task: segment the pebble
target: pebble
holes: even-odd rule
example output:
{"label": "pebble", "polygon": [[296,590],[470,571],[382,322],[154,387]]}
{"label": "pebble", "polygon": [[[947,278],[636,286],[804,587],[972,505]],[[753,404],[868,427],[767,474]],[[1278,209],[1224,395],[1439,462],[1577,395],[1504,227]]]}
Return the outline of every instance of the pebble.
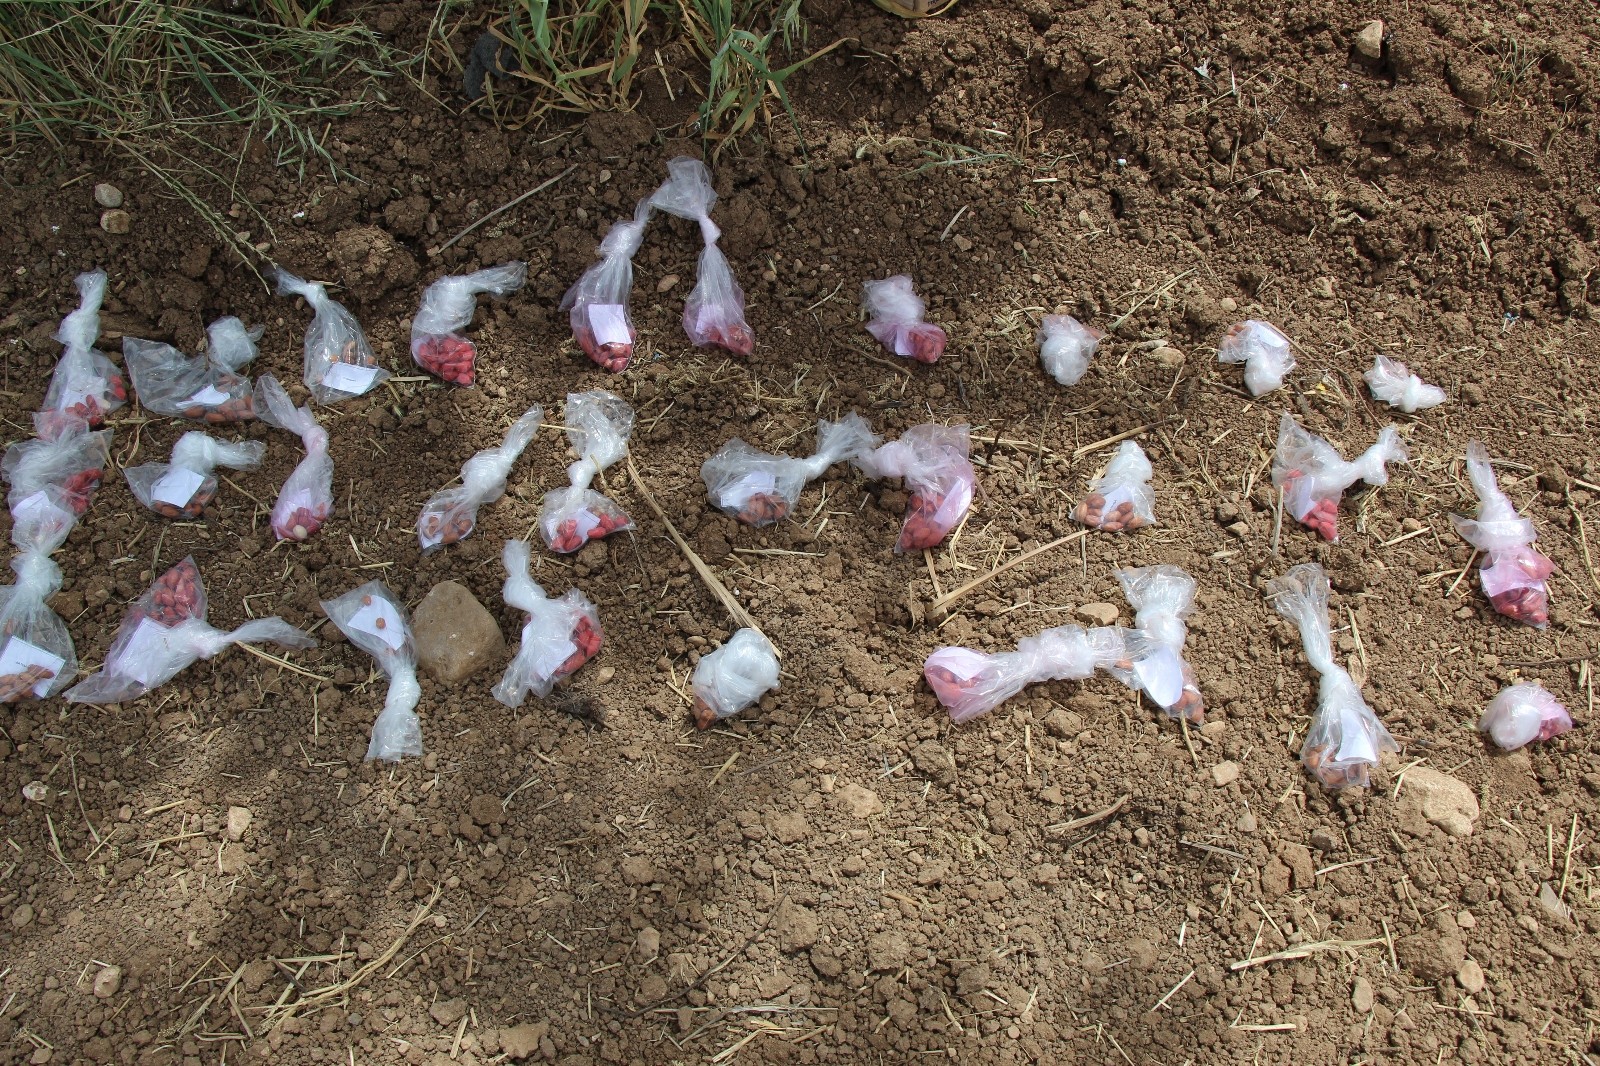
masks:
{"label": "pebble", "polygon": [[848,813],[857,818],[865,819],[884,812],[884,804],[876,793],[854,782],[848,782],[838,787],[838,801]]}
{"label": "pebble", "polygon": [[1242,832],[1249,833],[1254,833],[1258,827],[1258,822],[1256,816],[1251,812],[1247,810],[1236,821],[1236,829]]}
{"label": "pebble", "polygon": [[108,999],[115,995],[120,988],[123,972],[120,966],[113,965],[102,968],[96,976],[93,985],[93,995],[100,999]]}
{"label": "pebble", "polygon": [[449,1026],[453,1025],[466,1015],[468,1007],[465,998],[454,998],[447,1000],[435,1002],[429,1008],[429,1013],[440,1026]]}
{"label": "pebble", "polygon": [[1485,975],[1480,965],[1474,960],[1469,958],[1462,962],[1456,973],[1456,980],[1469,995],[1476,995],[1485,987]]}
{"label": "pebble", "polygon": [[461,681],[494,662],[502,655],[504,648],[502,635],[493,617],[465,587],[454,581],[444,581],[435,586],[419,605],[414,615],[413,630],[419,664],[439,681],[452,684]]}
{"label": "pebble", "polygon": [[230,806],[227,811],[227,823],[225,833],[227,839],[236,842],[242,840],[252,821],[253,816],[251,811],[247,808],[236,806]]}
{"label": "pebble", "polygon": [[1417,766],[1405,773],[1402,796],[1410,798],[1410,803],[1402,805],[1419,807],[1423,817],[1452,837],[1459,838],[1469,836],[1480,813],[1478,801],[1471,788],[1463,782],[1429,767]]}
{"label": "pebble", "polygon": [[1084,604],[1078,607],[1075,612],[1080,619],[1093,625],[1102,626],[1114,625],[1118,618],[1118,610],[1115,605],[1105,602],[1093,602]]}
{"label": "pebble", "polygon": [[1215,765],[1212,769],[1212,774],[1215,784],[1219,787],[1225,786],[1238,779],[1240,772],[1240,767],[1238,763],[1230,760]]}
{"label": "pebble", "polygon": [[1164,345],[1151,351],[1150,356],[1159,364],[1168,368],[1175,368],[1182,365],[1185,361],[1184,352],[1174,347]]}
{"label": "pebble", "polygon": [[1362,1013],[1371,1012],[1374,1002],[1374,990],[1368,978],[1358,976],[1353,983],[1351,998],[1352,1004],[1356,1010]]}
{"label": "pebble", "polygon": [[11,915],[11,925],[17,929],[22,929],[31,924],[35,916],[34,908],[28,904],[24,903],[15,908]]}
{"label": "pebble", "polygon": [[1354,47],[1357,53],[1369,59],[1381,59],[1385,25],[1381,20],[1374,19],[1365,24],[1357,33],[1354,40]]}
{"label": "pebble", "polygon": [[131,218],[127,211],[113,209],[103,212],[100,221],[100,226],[105,232],[116,235],[123,235],[129,233],[131,226]]}
{"label": "pebble", "polygon": [[657,293],[665,293],[672,289],[680,280],[679,274],[667,274],[660,279],[657,284],[656,289]]}
{"label": "pebble", "polygon": [[124,201],[124,196],[121,190],[114,185],[107,183],[101,183],[94,187],[93,194],[95,202],[102,208],[111,209],[120,208]]}
{"label": "pebble", "polygon": [[548,1023],[524,1023],[501,1031],[499,1035],[501,1048],[506,1057],[514,1061],[522,1061],[532,1056],[539,1051],[541,1041],[548,1031]]}

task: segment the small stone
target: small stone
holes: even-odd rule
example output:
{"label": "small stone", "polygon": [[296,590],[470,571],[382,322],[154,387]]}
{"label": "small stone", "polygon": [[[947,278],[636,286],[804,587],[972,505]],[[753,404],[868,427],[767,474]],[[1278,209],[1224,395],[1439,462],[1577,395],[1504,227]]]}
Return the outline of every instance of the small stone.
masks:
{"label": "small stone", "polygon": [[96,184],[93,191],[94,200],[100,207],[108,209],[120,208],[124,201],[124,195],[118,187],[108,183]]}
{"label": "small stone", "polygon": [[1055,707],[1045,716],[1044,723],[1046,730],[1050,735],[1063,739],[1071,739],[1076,737],[1083,727],[1083,718],[1076,713],[1060,707]]}
{"label": "small stone", "polygon": [[1330,277],[1320,276],[1314,280],[1312,287],[1312,294],[1321,299],[1333,299],[1336,295],[1334,280]]}
{"label": "small stone", "polygon": [[1331,832],[1323,827],[1312,832],[1310,840],[1311,847],[1321,852],[1330,853],[1339,850],[1340,846],[1339,839]]}
{"label": "small stone", "polygon": [[41,781],[35,780],[25,785],[22,791],[24,797],[31,802],[42,803],[49,798],[50,791],[48,786]]}
{"label": "small stone", "polygon": [[1232,297],[1222,297],[1218,302],[1220,309],[1230,314],[1234,312],[1238,309],[1238,302]]}
{"label": "small stone", "polygon": [[474,823],[479,826],[487,827],[502,824],[505,820],[505,807],[501,798],[495,795],[481,794],[473,797],[469,805],[469,812]]}
{"label": "small stone", "polygon": [[809,948],[817,942],[821,931],[820,923],[814,913],[804,906],[785,898],[774,917],[774,924],[780,948],[785,952],[792,954]]}
{"label": "small stone", "polygon": [[660,932],[653,927],[647,926],[637,934],[635,946],[635,953],[641,962],[648,962],[654,959],[659,955],[660,947]]}
{"label": "small stone", "polygon": [[910,954],[910,945],[903,933],[893,930],[877,932],[867,942],[867,958],[870,969],[874,971],[883,971],[896,970],[905,964]]}
{"label": "small stone", "polygon": [[854,817],[864,819],[882,813],[886,807],[876,793],[854,782],[849,782],[839,786],[837,793],[838,801],[848,813]]}
{"label": "small stone", "polygon": [[548,1023],[524,1023],[511,1028],[502,1030],[499,1034],[501,1049],[505,1056],[514,1061],[522,1061],[532,1056],[539,1051],[540,1043],[548,1031]]}
{"label": "small stone", "polygon": [[1111,626],[1117,621],[1119,612],[1115,605],[1104,602],[1093,602],[1084,604],[1078,607],[1075,612],[1080,619],[1093,625],[1102,626]]}
{"label": "small stone", "polygon": [[658,293],[665,293],[671,290],[680,280],[679,275],[675,274],[667,274],[660,279],[657,284],[656,289]]}
{"label": "small stone", "polygon": [[1230,760],[1215,765],[1212,769],[1212,774],[1215,784],[1219,787],[1225,786],[1238,779],[1240,772],[1240,767],[1238,763]]}
{"label": "small stone", "polygon": [[1315,887],[1315,866],[1309,850],[1303,845],[1295,843],[1287,843],[1282,846],[1280,858],[1290,868],[1293,887],[1302,890],[1309,890]]}
{"label": "small stone", "polygon": [[32,1054],[29,1059],[30,1066],[45,1066],[53,1060],[53,1049],[49,1047],[39,1047]]}
{"label": "small stone", "polygon": [[987,988],[991,981],[991,969],[986,963],[977,963],[968,966],[961,970],[956,979],[956,990],[959,995],[964,997],[973,995],[982,991]]}
{"label": "small stone", "polygon": [[226,839],[237,842],[242,840],[248,830],[253,818],[252,812],[247,808],[236,806],[230,806],[227,811],[227,822],[225,832]]}
{"label": "small stone", "polygon": [[1479,963],[1472,959],[1468,958],[1458,968],[1456,974],[1456,980],[1469,995],[1475,995],[1485,988],[1485,975]]}
{"label": "small stone", "polygon": [[413,624],[418,663],[441,682],[454,684],[461,681],[497,660],[504,651],[503,638],[494,618],[465,587],[454,581],[444,581],[435,586],[416,609]]}
{"label": "small stone", "polygon": [[1475,927],[1477,923],[1476,919],[1470,911],[1463,909],[1456,914],[1456,921],[1459,928],[1466,929],[1471,929]]}
{"label": "small stone", "polygon": [[1150,353],[1151,358],[1163,367],[1174,368],[1182,365],[1185,361],[1184,352],[1174,347],[1164,345],[1153,349]]}
{"label": "small stone", "polygon": [[974,246],[971,240],[961,235],[957,235],[952,239],[958,251],[964,254],[971,251]]}
{"label": "small stone", "polygon": [[450,1026],[456,1024],[467,1012],[467,1004],[464,997],[435,1002],[429,1009],[429,1013],[437,1023],[443,1026]]}
{"label": "small stone", "polygon": [[1247,810],[1239,816],[1235,824],[1237,829],[1242,832],[1249,833],[1254,833],[1258,827],[1258,822],[1256,817],[1252,812]]}
{"label": "small stone", "polygon": [[30,904],[24,903],[13,909],[10,920],[13,927],[19,930],[25,928],[33,922],[35,915],[34,909]]}
{"label": "small stone", "polygon": [[131,226],[131,216],[124,210],[107,210],[101,215],[100,226],[105,232],[116,235],[124,235],[130,232]]}
{"label": "small stone", "polygon": [[1420,810],[1423,817],[1446,832],[1449,836],[1459,838],[1469,836],[1480,813],[1478,800],[1470,787],[1461,781],[1429,767],[1417,766],[1405,772],[1401,805]]}
{"label": "small stone", "polygon": [[1354,39],[1354,47],[1356,52],[1363,57],[1375,60],[1381,58],[1385,28],[1383,21],[1374,19],[1365,24],[1357,33]]}
{"label": "small stone", "polygon": [[643,856],[632,856],[622,859],[621,870],[625,882],[631,885],[646,885],[656,880],[656,870],[651,860]]}
{"label": "small stone", "polygon": [[1374,990],[1368,978],[1358,976],[1353,983],[1351,998],[1353,1007],[1359,1012],[1366,1013],[1371,1012],[1374,1001]]}
{"label": "small stone", "polygon": [[120,966],[111,965],[102,968],[96,976],[93,985],[93,994],[96,998],[108,999],[115,995],[120,988],[123,972]]}

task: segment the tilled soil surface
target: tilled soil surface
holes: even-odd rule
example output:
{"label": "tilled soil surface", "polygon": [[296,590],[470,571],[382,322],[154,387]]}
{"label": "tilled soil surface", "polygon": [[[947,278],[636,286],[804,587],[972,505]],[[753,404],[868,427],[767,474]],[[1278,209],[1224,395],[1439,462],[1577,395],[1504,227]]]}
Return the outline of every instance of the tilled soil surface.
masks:
{"label": "tilled soil surface", "polygon": [[[566,440],[542,431],[468,541],[423,558],[413,532],[420,504],[536,401],[557,421],[567,391],[612,387],[639,409],[633,458],[667,513],[783,650],[783,686],[746,714],[702,734],[688,726],[685,675],[732,628],[619,467],[607,480],[641,528],[566,558],[535,550],[535,576],[556,594],[576,584],[599,605],[606,647],[557,697],[510,712],[489,697],[501,663],[455,687],[423,680],[424,758],[389,767],[361,761],[386,684],[325,622],[291,669],[235,649],[120,707],[27,704],[0,711],[0,1061],[9,1062],[1037,1062],[1578,1062],[1600,1056],[1595,1019],[1599,760],[1592,730],[1600,488],[1592,287],[1600,218],[1595,137],[1600,20],[1592,4],[1268,4],[967,2],[947,16],[907,24],[859,0],[817,0],[811,43],[855,39],[793,83],[805,145],[786,127],[717,161],[718,219],[760,343],[748,364],[689,348],[677,320],[700,246],[690,223],[657,219],[636,264],[641,359],[618,378],[584,360],[556,306],[608,227],[660,182],[692,119],[693,93],[672,52],[640,77],[640,110],[517,133],[446,112],[396,78],[393,105],[328,129],[341,180],[245,154],[234,223],[289,269],[333,282],[401,381],[331,410],[335,516],[307,545],[274,545],[266,514],[299,444],[256,423],[266,466],[230,478],[201,522],[161,522],[113,475],[59,557],[68,582],[55,601],[88,670],[99,664],[127,604],[173,562],[195,555],[220,627],[269,613],[312,627],[320,601],[380,576],[412,607],[441,579],[466,583],[514,640],[522,619],[500,599],[500,545],[530,533],[543,492],[565,483]],[[214,315],[267,324],[260,370],[298,385],[305,307],[274,296],[160,187],[93,148],[12,160],[0,217],[4,416],[18,438],[41,399],[76,272],[100,264],[112,277],[102,348],[135,334],[195,348]],[[1159,562],[1182,564],[1201,582],[1188,650],[1209,706],[1205,726],[1184,731],[1110,679],[1038,685],[976,723],[954,729],[919,679],[921,660],[941,643],[1004,651],[1039,629],[1125,609],[1112,571]],[[964,530],[929,560],[892,554],[905,492],[838,467],[806,492],[795,520],[753,533],[708,508],[697,465],[732,435],[774,450],[809,451],[816,421],[854,409],[887,436],[929,419],[973,424],[980,493]],[[1336,646],[1403,747],[1365,791],[1325,792],[1296,763],[1317,690],[1295,632],[1263,602],[1263,582],[1311,558],[1331,573]],[[1490,612],[1448,515],[1473,508],[1460,457],[1481,439],[1557,567],[1549,629],[1519,627]],[[1353,454],[1395,422],[1412,450],[1387,486],[1347,499],[1338,546],[1276,519],[1268,465],[1283,410]],[[408,322],[426,280],[514,258],[530,261],[528,289],[479,310],[480,388],[418,380],[407,356]],[[1132,431],[1155,463],[1159,525],[1128,535],[1097,534],[1013,568],[938,619],[933,597],[1073,528],[1068,515],[1120,435]],[[864,334],[855,309],[862,280],[911,272],[951,345],[932,368],[892,360]],[[1485,701],[1507,682],[1537,678],[1573,710],[1579,729],[1531,751],[1496,754],[1473,729]],[[1213,353],[1222,329],[1247,316],[1272,320],[1300,346],[1290,386],[1255,403]],[[1109,332],[1085,381],[1064,390],[1039,369],[1033,329],[1053,309]],[[1359,376],[1382,350],[1448,390],[1447,405],[1410,419],[1370,400]],[[186,426],[130,408],[114,421],[118,466],[163,456]],[[1409,783],[1421,768],[1463,782],[1481,808],[1467,836]],[[127,192],[131,233],[103,233],[89,190],[103,180]],[[371,16],[413,47],[432,10],[402,3]],[[549,190],[435,254],[469,222],[571,166]],[[1356,38],[1369,18],[1385,19],[1380,56],[1363,56]],[[230,806],[251,812],[240,839],[228,833]]]}

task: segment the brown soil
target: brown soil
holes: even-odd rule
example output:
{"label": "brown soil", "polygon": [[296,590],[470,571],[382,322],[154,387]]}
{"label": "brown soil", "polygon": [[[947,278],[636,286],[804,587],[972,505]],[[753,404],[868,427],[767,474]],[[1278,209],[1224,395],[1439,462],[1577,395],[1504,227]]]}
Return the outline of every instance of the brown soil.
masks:
{"label": "brown soil", "polygon": [[[273,545],[264,506],[300,455],[294,441],[255,425],[267,465],[226,485],[203,523],[163,524],[111,477],[60,557],[69,581],[56,602],[90,668],[151,576],[193,552],[221,626],[269,612],[311,626],[323,598],[380,575],[413,607],[438,580],[465,582],[513,635],[521,620],[500,602],[500,544],[530,532],[542,493],[563,482],[564,440],[542,432],[470,541],[422,558],[412,529],[420,504],[527,407],[585,387],[617,388],[640,410],[635,459],[669,513],[785,652],[782,688],[744,716],[703,735],[688,728],[683,679],[730,626],[623,477],[609,485],[642,530],[567,558],[534,554],[553,593],[576,582],[599,606],[608,642],[560,697],[510,713],[488,697],[498,669],[451,688],[424,681],[425,758],[386,768],[361,762],[384,687],[367,657],[334,638],[290,658],[320,682],[235,650],[127,706],[8,708],[0,748],[0,1062],[69,1062],[637,1062],[1560,1062],[1595,1055],[1599,759],[1590,727],[1598,588],[1585,530],[1600,527],[1592,273],[1600,230],[1594,119],[1600,26],[1593,5],[1382,4],[1358,16],[1328,3],[970,3],[946,17],[904,24],[860,0],[817,0],[812,41],[858,38],[796,84],[807,154],[787,129],[718,163],[718,218],[761,345],[747,365],[687,348],[677,319],[699,248],[689,223],[657,221],[639,258],[634,308],[650,357],[613,379],[579,355],[555,306],[607,227],[660,181],[690,116],[687,75],[649,70],[639,117],[598,116],[531,135],[448,114],[396,81],[398,108],[333,125],[327,142],[355,180],[305,179],[253,156],[239,186],[272,223],[237,222],[289,269],[338,282],[387,365],[407,377],[406,331],[422,281],[519,256],[531,261],[525,293],[479,312],[479,389],[406,381],[323,414],[331,421],[338,507],[306,546]],[[40,400],[75,272],[100,263],[113,279],[103,347],[127,332],[196,347],[208,318],[229,312],[268,326],[257,371],[298,382],[304,309],[273,297],[158,186],[88,147],[10,162],[0,212],[4,414],[17,435]],[[889,435],[929,418],[974,424],[981,493],[960,540],[933,558],[942,589],[1072,529],[1068,511],[1110,452],[1074,449],[1146,425],[1161,524],[1132,536],[1097,535],[1007,573],[940,627],[917,619],[935,592],[924,560],[891,554],[905,493],[837,469],[804,496],[798,520],[753,534],[707,508],[696,468],[726,438],[803,451],[818,417],[854,408]],[[1117,594],[1117,565],[1180,563],[1202,582],[1190,646],[1210,720],[1188,736],[1110,680],[1037,686],[977,724],[952,729],[918,678],[923,656],[944,642],[997,650]],[[1262,602],[1261,582],[1308,558],[1332,572],[1338,642],[1404,749],[1365,792],[1325,793],[1295,762],[1316,690],[1294,632]],[[1468,439],[1484,440],[1559,568],[1549,630],[1518,628],[1488,611],[1447,514],[1471,507],[1459,461]],[[1386,488],[1349,499],[1338,547],[1286,527],[1274,556],[1268,458],[1284,408],[1351,453],[1399,419],[1414,457]],[[952,342],[934,367],[889,365],[857,323],[860,281],[909,270]],[[1530,753],[1492,754],[1472,728],[1484,701],[1513,678],[1538,678],[1576,713],[1579,729]],[[1228,322],[1253,315],[1277,322],[1302,348],[1290,388],[1253,404],[1212,349]],[[1061,390],[1037,366],[1032,324],[1057,308],[1111,332],[1084,382]],[[1381,347],[1449,390],[1447,406],[1408,421],[1369,401],[1358,377]],[[1471,836],[1452,839],[1425,819],[1398,775],[1421,761],[1468,784],[1483,807]],[[113,451],[121,466],[164,455],[185,426],[122,412]],[[429,251],[491,209],[576,163],[564,181],[437,256]],[[132,232],[102,233],[89,190],[99,180],[124,188]],[[1327,939],[1354,946],[1236,970],[1232,962]],[[281,1021],[265,1010],[356,976],[354,987]],[[1352,51],[1371,16],[1389,23],[1381,62]],[[427,15],[404,3],[380,14],[411,45]],[[941,140],[996,157],[936,167]],[[253,812],[242,841],[225,839],[230,804]],[[1126,799],[1107,820],[1063,827]]]}

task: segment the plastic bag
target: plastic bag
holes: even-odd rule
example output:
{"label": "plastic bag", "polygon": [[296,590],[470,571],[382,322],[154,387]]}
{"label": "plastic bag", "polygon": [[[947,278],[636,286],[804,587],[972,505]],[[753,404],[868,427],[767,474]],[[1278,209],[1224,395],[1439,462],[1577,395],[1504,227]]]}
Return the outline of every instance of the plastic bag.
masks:
{"label": "plastic bag", "polygon": [[1438,406],[1444,402],[1446,395],[1442,389],[1424,382],[1403,363],[1379,353],[1375,357],[1374,366],[1363,375],[1373,396],[1377,399],[1408,414]]}
{"label": "plastic bag", "polygon": [[1451,516],[1459,534],[1477,550],[1486,554],[1478,575],[1484,592],[1497,612],[1509,618],[1542,629],[1548,622],[1548,578],[1554,570],[1554,563],[1532,546],[1538,535],[1532,521],[1519,515],[1515,507],[1499,488],[1485,448],[1477,442],[1469,442],[1465,455],[1469,480],[1481,503],[1476,520],[1456,515]]}
{"label": "plastic bag", "polygon": [[141,404],[148,410],[157,414],[216,424],[244,421],[255,418],[250,380],[209,362],[204,356],[186,357],[171,345],[132,337],[123,337],[124,361]]}
{"label": "plastic bag", "polygon": [[1104,335],[1102,331],[1086,326],[1070,315],[1049,315],[1043,317],[1038,338],[1041,362],[1048,374],[1063,386],[1071,386],[1081,380],[1087,371],[1091,359]]}
{"label": "plastic bag", "polygon": [[416,709],[422,694],[416,671],[416,653],[412,630],[405,609],[381,581],[373,581],[321,604],[329,619],[356,646],[370,655],[390,681],[384,706],[374,723],[365,759],[397,762],[406,757],[420,757],[423,753],[420,720]]}
{"label": "plastic bag", "polygon": [[271,642],[289,648],[311,647],[316,640],[276,616],[252,620],[232,631],[220,631],[206,622],[207,602],[199,572],[191,556],[164,573],[128,610],[113,640],[102,669],[65,692],[65,699],[73,703],[112,704],[134,699],[160,686],[199,659],[210,659],[235,644]]}
{"label": "plastic bag", "polygon": [[1012,653],[988,654],[964,647],[942,647],[930,654],[923,667],[924,676],[939,702],[948,709],[952,721],[959,724],[984,715],[1032,684],[1052,680],[1083,680],[1099,669],[1132,669],[1130,639],[1136,635],[1120,627],[1098,627],[1088,630],[1076,625],[1064,625],[1022,639]]}
{"label": "plastic bag", "polygon": [[775,648],[758,630],[742,627],[724,644],[700,659],[691,677],[693,697],[692,714],[696,727],[703,730],[719,721],[737,714],[754,704],[766,693],[779,688],[780,667]]}
{"label": "plastic bag", "polygon": [[1280,433],[1272,468],[1272,483],[1283,490],[1284,506],[1293,518],[1331,542],[1338,541],[1338,511],[1344,492],[1358,480],[1377,487],[1388,482],[1387,464],[1407,460],[1407,449],[1393,426],[1383,427],[1376,443],[1351,462],[1344,460],[1330,442],[1302,428],[1289,413],[1284,413],[1280,423]]}
{"label": "plastic bag", "polygon": [[264,333],[264,326],[246,327],[238,317],[228,316],[213,321],[207,328],[207,343],[205,355],[211,363],[233,374],[237,374],[256,357],[258,350],[257,344]]}
{"label": "plastic bag", "polygon": [[1296,365],[1290,340],[1274,326],[1264,321],[1248,320],[1228,328],[1218,346],[1218,360],[1222,363],[1245,363],[1244,380],[1251,395],[1258,397],[1282,387],[1285,377]]}
{"label": "plastic bag", "polygon": [[330,404],[364,394],[390,377],[389,372],[381,368],[357,319],[341,304],[331,299],[322,284],[303,280],[281,269],[276,270],[277,295],[301,295],[313,311],[313,318],[306,331],[304,343],[304,381],[317,403]]}
{"label": "plastic bag", "polygon": [[502,556],[507,575],[503,593],[505,603],[526,613],[519,649],[492,693],[497,701],[511,708],[519,707],[528,691],[540,699],[548,696],[557,682],[573,674],[599,651],[604,639],[597,610],[585,594],[575,587],[558,599],[550,599],[541,586],[532,580],[529,570],[530,547],[524,540],[507,541]]}
{"label": "plastic bag", "polygon": [[721,231],[710,218],[710,211],[717,198],[708,168],[699,159],[683,156],[671,160],[668,165],[670,177],[650,198],[653,206],[672,215],[697,222],[705,244],[698,263],[696,286],[687,299],[683,316],[684,330],[694,345],[719,347],[744,358],[752,355],[755,340],[744,314],[745,294],[734,278],[730,266],[717,244]]}
{"label": "plastic bag", "polygon": [[519,291],[527,280],[526,262],[513,261],[465,275],[444,276],[435,281],[424,291],[419,309],[412,322],[410,348],[414,360],[419,367],[454,384],[470,386],[475,383],[476,346],[461,333],[471,324],[478,294],[486,293],[503,297]]}
{"label": "plastic bag", "polygon": [[885,349],[895,355],[927,364],[935,363],[947,347],[947,335],[943,329],[924,320],[926,304],[914,291],[912,278],[908,275],[898,275],[882,280],[869,280],[863,284],[863,306],[869,317],[866,329]]}
{"label": "plastic bag", "polygon": [[107,285],[107,275],[97,270],[78,275],[76,283],[80,296],[80,306],[63,319],[55,337],[65,348],[55,368],[42,410],[35,417],[35,425],[41,437],[53,437],[73,421],[80,421],[92,428],[100,426],[110,412],[122,406],[128,397],[122,372],[104,355],[93,348],[99,333],[99,313]]}
{"label": "plastic bag", "polygon": [[1154,522],[1154,492],[1148,483],[1153,474],[1153,469],[1142,448],[1135,441],[1123,441],[1104,472],[1091,484],[1089,493],[1074,509],[1073,518],[1081,524],[1112,532],[1132,531]]}
{"label": "plastic bag", "polygon": [[1302,764],[1327,788],[1368,787],[1370,768],[1378,764],[1380,752],[1397,751],[1399,746],[1363,698],[1353,678],[1334,658],[1328,612],[1329,581],[1321,565],[1303,562],[1267,584],[1264,591],[1276,611],[1299,628],[1306,657],[1320,676],[1318,707],[1301,749]]}
{"label": "plastic bag", "polygon": [[309,405],[296,409],[276,377],[265,373],[256,382],[256,406],[261,420],[270,426],[299,435],[307,454],[286,480],[273,507],[271,524],[277,538],[304,541],[319,530],[331,514],[333,504],[332,489],[333,466],[328,447],[328,434],[318,423]]}
{"label": "plastic bag", "polygon": [[49,600],[62,586],[62,571],[49,556],[63,544],[78,519],[59,488],[49,484],[28,497],[18,500],[11,508],[13,523],[12,540],[20,552],[10,563],[18,578],[13,586],[0,589],[0,704],[27,698],[43,698],[57,693],[73,679],[78,667],[73,642],[65,623],[48,605]]}
{"label": "plastic bag", "polygon": [[602,539],[613,533],[634,528],[634,523],[619,504],[589,487],[594,477],[625,456],[634,421],[634,411],[621,397],[602,389],[568,394],[565,416],[568,437],[580,458],[566,469],[571,485],[548,492],[543,499],[537,524],[543,540],[551,550],[562,553],[575,552],[590,540]]}
{"label": "plastic bag", "polygon": [[1478,730],[1488,733],[1497,746],[1507,752],[1537,741],[1547,741],[1574,728],[1568,712],[1554,696],[1537,683],[1512,685],[1498,693],[1485,709],[1478,724]]}
{"label": "plastic bag", "polygon": [[970,433],[967,425],[949,426],[925,423],[906,430],[898,440],[879,445],[873,435],[850,461],[869,478],[902,477],[911,494],[895,549],[897,553],[934,548],[961,523],[970,508],[975,489],[975,472],[969,459]]}
{"label": "plastic bag", "polygon": [[1116,574],[1129,604],[1135,611],[1135,630],[1144,640],[1128,671],[1116,671],[1126,684],[1148,697],[1174,719],[1182,718],[1197,724],[1204,720],[1204,703],[1192,668],[1183,655],[1187,632],[1185,620],[1192,611],[1196,587],[1195,579],[1178,566],[1166,564],[1119,570]]}
{"label": "plastic bag", "polygon": [[7,505],[13,506],[49,485],[58,488],[65,503],[78,517],[84,514],[105,473],[112,433],[110,429],[90,431],[85,423],[74,420],[49,439],[30,439],[17,442],[7,447],[0,471],[11,486]]}
{"label": "plastic bag", "polygon": [[625,370],[631,361],[637,333],[628,307],[633,278],[633,257],[642,243],[646,227],[653,212],[651,197],[638,202],[633,218],[615,222],[598,248],[599,258],[565,294],[560,307],[568,312],[573,336],[590,359],[603,368],[617,374]]}
{"label": "plastic bag", "polygon": [[701,476],[714,507],[750,526],[761,527],[780,521],[793,510],[806,483],[821,476],[832,465],[859,455],[871,447],[876,439],[863,419],[853,412],[838,422],[819,420],[817,453],[803,459],[759,451],[736,437],[702,463]]}
{"label": "plastic bag", "polygon": [[462,466],[460,478],[462,484],[438,491],[425,504],[418,519],[417,530],[420,546],[424,553],[430,553],[444,545],[454,543],[469,536],[475,527],[477,512],[482,505],[499,499],[504,493],[509,472],[538,429],[543,419],[543,408],[536,404],[511,426],[501,446],[479,451]]}
{"label": "plastic bag", "polygon": [[216,495],[219,483],[212,473],[219,465],[236,471],[258,467],[265,453],[265,444],[252,441],[230,442],[216,441],[198,430],[183,434],[173,447],[169,463],[149,463],[125,469],[124,473],[134,495],[142,505],[158,514],[171,519],[198,518],[205,507]]}

